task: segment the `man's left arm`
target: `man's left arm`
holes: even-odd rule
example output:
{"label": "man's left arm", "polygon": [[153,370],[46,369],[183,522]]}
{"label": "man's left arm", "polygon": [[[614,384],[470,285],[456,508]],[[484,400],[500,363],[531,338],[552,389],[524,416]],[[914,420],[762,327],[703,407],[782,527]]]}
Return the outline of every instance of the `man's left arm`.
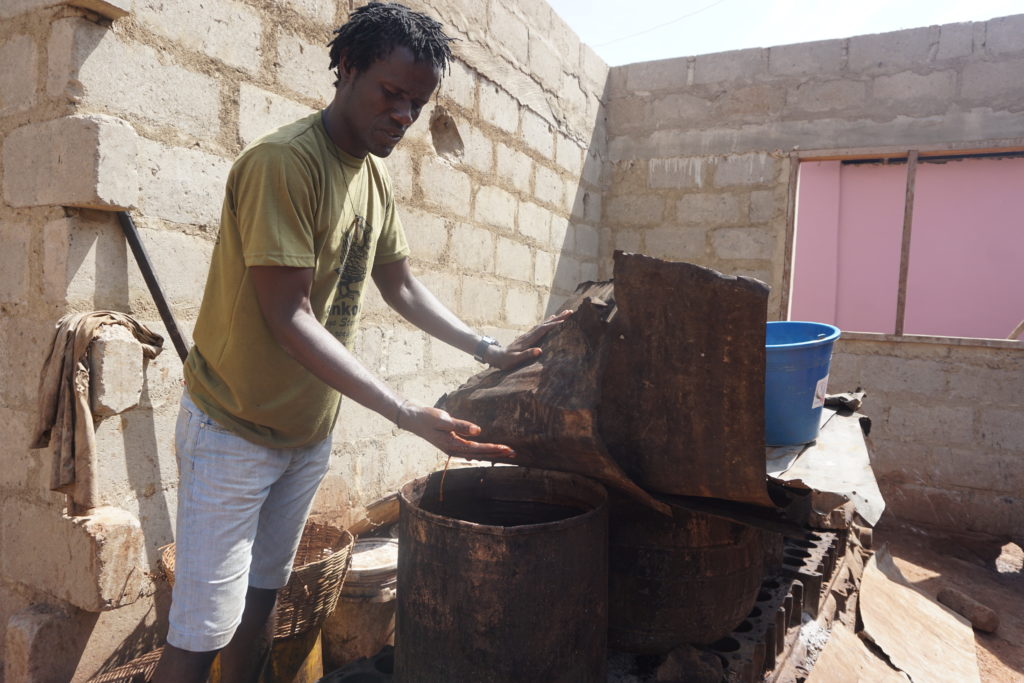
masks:
{"label": "man's left arm", "polygon": [[[444,306],[412,273],[406,257],[395,262],[375,265],[372,271],[372,277],[387,304],[411,323],[432,336],[469,354],[475,354],[481,337]],[[552,316],[516,340],[507,347],[487,346],[482,356],[485,363],[503,369],[509,369],[526,363],[540,355],[542,349],[533,346],[548,332],[572,314],[568,310]]]}

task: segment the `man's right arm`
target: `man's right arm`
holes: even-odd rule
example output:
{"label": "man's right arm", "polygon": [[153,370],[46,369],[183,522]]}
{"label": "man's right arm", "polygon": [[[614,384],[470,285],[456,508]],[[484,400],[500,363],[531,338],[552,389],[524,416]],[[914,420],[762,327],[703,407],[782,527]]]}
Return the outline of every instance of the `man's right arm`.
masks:
{"label": "man's right arm", "polygon": [[403,429],[417,434],[447,454],[470,458],[493,457],[512,457],[514,452],[506,446],[472,442],[459,436],[477,436],[481,428],[469,422],[453,418],[445,411],[404,400],[383,382],[371,373],[332,335],[318,321],[312,311],[309,299],[313,275],[313,269],[278,266],[252,266],[249,271],[264,319],[276,342],[296,361],[328,385],[364,406],[396,422]]}

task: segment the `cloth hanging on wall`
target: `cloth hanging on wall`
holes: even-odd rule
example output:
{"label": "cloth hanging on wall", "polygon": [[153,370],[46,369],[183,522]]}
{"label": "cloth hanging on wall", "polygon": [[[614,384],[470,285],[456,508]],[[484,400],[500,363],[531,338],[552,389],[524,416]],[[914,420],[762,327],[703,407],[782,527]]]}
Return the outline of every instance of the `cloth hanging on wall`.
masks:
{"label": "cloth hanging on wall", "polygon": [[70,494],[76,481],[75,472],[76,458],[94,458],[95,444],[95,427],[90,405],[90,383],[88,353],[91,344],[102,325],[118,324],[127,327],[142,345],[144,356],[152,360],[162,351],[163,337],[126,314],[113,311],[93,311],[65,315],[57,322],[55,337],[41,374],[38,397],[38,416],[30,448],[44,448],[54,442],[50,489]]}

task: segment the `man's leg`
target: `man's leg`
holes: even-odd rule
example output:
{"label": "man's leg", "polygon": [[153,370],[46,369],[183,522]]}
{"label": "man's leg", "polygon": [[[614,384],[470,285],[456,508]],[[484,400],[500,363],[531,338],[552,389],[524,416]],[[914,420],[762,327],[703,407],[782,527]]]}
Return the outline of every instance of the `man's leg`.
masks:
{"label": "man's leg", "polygon": [[248,683],[256,681],[270,655],[275,627],[274,610],[277,591],[272,589],[264,589],[249,587],[246,594],[245,607],[240,624],[229,644],[220,652],[221,683]]}
{"label": "man's leg", "polygon": [[193,652],[185,650],[166,644],[164,648],[152,683],[206,683],[211,665],[217,653],[216,651],[202,652]]}

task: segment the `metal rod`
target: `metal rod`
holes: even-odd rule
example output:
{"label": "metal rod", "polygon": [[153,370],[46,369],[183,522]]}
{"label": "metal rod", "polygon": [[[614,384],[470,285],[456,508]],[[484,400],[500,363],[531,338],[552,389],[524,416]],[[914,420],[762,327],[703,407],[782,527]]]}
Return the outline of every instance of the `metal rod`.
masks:
{"label": "metal rod", "polygon": [[911,150],[908,154],[904,214],[900,258],[899,282],[897,296],[897,305],[895,327],[895,334],[899,336],[904,334],[904,329],[909,269],[914,200],[915,196],[916,175],[918,162],[918,150]]}
{"label": "metal rod", "polygon": [[183,339],[168,303],[163,293],[142,242],[138,230],[129,214],[125,211],[118,211],[117,216],[125,236],[159,312],[162,320],[168,332],[183,364],[188,354],[188,347]]}

